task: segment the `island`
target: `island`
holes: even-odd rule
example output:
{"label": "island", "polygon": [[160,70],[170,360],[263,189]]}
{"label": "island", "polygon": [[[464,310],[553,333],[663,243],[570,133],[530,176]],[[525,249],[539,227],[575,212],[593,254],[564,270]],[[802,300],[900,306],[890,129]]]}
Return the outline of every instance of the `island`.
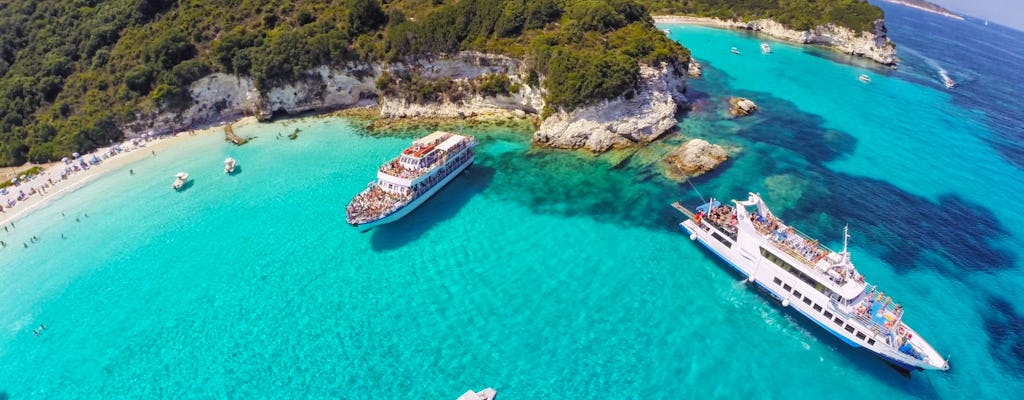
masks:
{"label": "island", "polygon": [[533,145],[598,152],[650,143],[675,128],[677,111],[688,104],[684,94],[688,72],[692,74],[690,51],[658,30],[649,10],[723,18],[746,27],[808,43],[822,43],[885,63],[895,63],[893,46],[884,35],[881,10],[862,1],[804,0],[809,8],[796,12],[769,2],[732,3],[716,0],[699,0],[682,3],[654,0],[392,0],[295,1],[234,8],[218,2],[182,2],[167,0],[113,0],[85,6],[56,0],[11,0],[0,19],[0,166],[53,162],[74,153],[84,153],[126,139],[199,129],[251,116],[263,119],[366,106],[385,119],[463,118],[496,114],[528,119],[534,122]]}
{"label": "island", "polygon": [[937,4],[923,0],[883,0],[890,3],[897,4],[941,15],[951,18],[960,20],[964,20],[963,16],[958,15],[947,9]]}

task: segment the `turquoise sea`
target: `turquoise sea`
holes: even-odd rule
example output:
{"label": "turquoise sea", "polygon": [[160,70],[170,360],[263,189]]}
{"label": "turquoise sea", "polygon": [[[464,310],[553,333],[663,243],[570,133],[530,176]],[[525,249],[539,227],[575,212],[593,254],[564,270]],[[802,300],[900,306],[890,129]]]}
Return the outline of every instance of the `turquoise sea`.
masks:
{"label": "turquoise sea", "polygon": [[[712,398],[1001,398],[1024,389],[1024,285],[1020,240],[1024,238],[1024,169],[1019,98],[1011,95],[1022,83],[1024,33],[887,7],[888,26],[905,62],[898,71],[880,68],[824,51],[772,41],[773,54],[761,55],[757,46],[765,39],[739,32],[675,25],[664,25],[704,63],[705,78],[690,81],[695,109],[681,116],[680,130],[649,148],[594,157],[588,153],[530,149],[529,134],[506,128],[466,129],[481,140],[476,164],[408,217],[362,235],[344,223],[344,205],[374,177],[375,168],[424,132],[371,135],[354,122],[337,118],[303,118],[240,128],[237,133],[258,138],[237,148],[215,135],[201,136],[131,166],[100,179],[20,221],[0,238],[15,245],[0,250],[0,399],[128,398],[370,398],[453,399],[468,389],[497,388],[500,399],[581,398],[609,399]],[[693,188],[661,177],[658,157],[692,136],[727,146],[735,156],[720,169],[693,182],[703,197],[736,198],[757,190],[786,221],[834,246],[849,223],[857,268],[907,309],[905,320],[951,359],[952,370],[901,375],[869,353],[851,348],[749,288],[722,263],[680,234],[671,201],[700,202]],[[725,114],[728,95],[748,96],[762,107],[756,116],[731,121]],[[178,194],[168,187],[177,171],[190,171],[195,184]],[[227,155],[239,160],[240,174],[225,177],[221,162]],[[960,86],[945,90],[937,69],[947,69]],[[303,130],[296,141],[274,139],[297,128]],[[41,241],[25,250],[20,244],[34,235]],[[856,81],[861,72],[873,77],[869,86]],[[31,331],[41,323],[48,327],[38,338]]]}

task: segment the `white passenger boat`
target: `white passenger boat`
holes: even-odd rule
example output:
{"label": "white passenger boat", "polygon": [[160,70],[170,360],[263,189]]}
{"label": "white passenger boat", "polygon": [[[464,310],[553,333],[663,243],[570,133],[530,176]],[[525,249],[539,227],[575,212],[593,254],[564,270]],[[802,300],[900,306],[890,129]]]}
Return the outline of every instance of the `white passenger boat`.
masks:
{"label": "white passenger boat", "polygon": [[495,389],[491,388],[487,388],[476,393],[470,390],[469,390],[459,397],[458,396],[457,400],[494,400],[496,393]]}
{"label": "white passenger boat", "polygon": [[843,251],[835,252],[784,223],[772,214],[759,195],[751,193],[746,201],[733,200],[734,206],[722,205],[713,199],[692,211],[676,203],[672,205],[689,218],[679,224],[682,231],[720,257],[752,283],[786,307],[791,307],[852,347],[867,349],[902,370],[925,369],[948,370],[949,364],[927,341],[903,322],[903,308],[867,282],[854,266],[847,250],[848,235],[845,229]]}
{"label": "white passenger boat", "polygon": [[236,165],[236,160],[230,157],[229,157],[225,159],[224,164],[225,164],[224,171],[227,174],[231,174],[235,171]]}
{"label": "white passenger boat", "polygon": [[869,76],[865,74],[862,74],[858,76],[858,80],[862,82],[863,83],[871,83],[872,80],[871,80],[870,76]]}
{"label": "white passenger boat", "polygon": [[428,199],[461,172],[474,162],[475,155],[473,151],[477,141],[471,136],[439,131],[415,141],[397,158],[387,162],[378,169],[377,180],[370,183],[367,188],[355,196],[346,208],[346,218],[348,223],[365,231],[377,226],[398,220],[413,210]]}
{"label": "white passenger boat", "polygon": [[771,48],[768,43],[761,43],[760,47],[762,52],[766,54],[771,53]]}

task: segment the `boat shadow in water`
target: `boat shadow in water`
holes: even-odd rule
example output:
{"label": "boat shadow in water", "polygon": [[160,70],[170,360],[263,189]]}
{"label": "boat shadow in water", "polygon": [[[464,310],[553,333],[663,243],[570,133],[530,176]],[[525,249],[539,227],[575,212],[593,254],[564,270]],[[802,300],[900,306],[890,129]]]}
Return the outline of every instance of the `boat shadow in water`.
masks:
{"label": "boat shadow in water", "polygon": [[175,191],[182,192],[186,191],[194,185],[194,179],[190,179],[184,183],[179,189],[175,189],[177,190]]}
{"label": "boat shadow in water", "polygon": [[243,170],[242,166],[238,165],[236,165],[234,169],[231,173],[227,173],[226,175],[231,176],[240,175],[243,171]]}
{"label": "boat shadow in water", "polygon": [[[781,301],[765,290],[755,284],[749,283],[742,274],[707,248],[698,243],[694,243],[708,258],[734,278],[742,281],[745,289],[777,309],[787,321],[793,323],[801,333],[810,336],[810,344],[816,342],[820,345],[832,350],[841,358],[840,362],[849,363],[849,368],[855,370],[862,371],[881,382],[894,382],[893,377],[900,376],[908,380],[899,385],[908,394],[925,398],[939,398],[936,389],[924,379],[913,379],[912,373],[897,367],[866,349],[860,348],[854,348],[803,315],[792,307],[782,307]],[[940,371],[913,371],[918,374],[949,373]]]}
{"label": "boat shadow in water", "polygon": [[381,252],[399,248],[417,239],[438,223],[453,218],[472,198],[485,190],[494,178],[496,170],[491,167],[475,164],[461,173],[439,191],[409,214],[394,222],[377,227],[371,230],[371,246],[374,251]]}

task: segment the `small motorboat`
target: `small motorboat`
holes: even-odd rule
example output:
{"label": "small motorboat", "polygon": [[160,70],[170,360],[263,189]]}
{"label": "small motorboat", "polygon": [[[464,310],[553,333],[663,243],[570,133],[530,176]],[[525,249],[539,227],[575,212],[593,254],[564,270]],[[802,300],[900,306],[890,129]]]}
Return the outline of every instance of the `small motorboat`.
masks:
{"label": "small motorboat", "polygon": [[731,51],[731,53],[738,55],[740,54],[740,52],[736,47],[732,47],[730,51]]}
{"label": "small motorboat", "polygon": [[768,43],[761,43],[760,47],[762,52],[766,54],[771,53],[771,48]]}
{"label": "small motorboat", "polygon": [[858,80],[862,82],[863,83],[871,83],[871,77],[865,74],[862,74],[858,76]]}
{"label": "small motorboat", "polygon": [[235,171],[236,165],[236,160],[230,157],[229,157],[225,159],[224,164],[225,164],[224,171],[227,174],[231,174]]}
{"label": "small motorboat", "polygon": [[172,185],[173,189],[178,190],[182,189],[185,184],[189,178],[189,174],[185,172],[180,172],[176,175],[176,179]]}
{"label": "small motorboat", "polygon": [[946,71],[940,71],[940,74],[943,79],[943,83],[947,89],[951,89],[957,84],[951,79]]}
{"label": "small motorboat", "polygon": [[668,29],[663,29],[663,31],[666,35],[670,34],[670,30]]}
{"label": "small motorboat", "polygon": [[496,395],[495,389],[491,388],[487,388],[475,393],[471,389],[456,399],[458,400],[493,400]]}

